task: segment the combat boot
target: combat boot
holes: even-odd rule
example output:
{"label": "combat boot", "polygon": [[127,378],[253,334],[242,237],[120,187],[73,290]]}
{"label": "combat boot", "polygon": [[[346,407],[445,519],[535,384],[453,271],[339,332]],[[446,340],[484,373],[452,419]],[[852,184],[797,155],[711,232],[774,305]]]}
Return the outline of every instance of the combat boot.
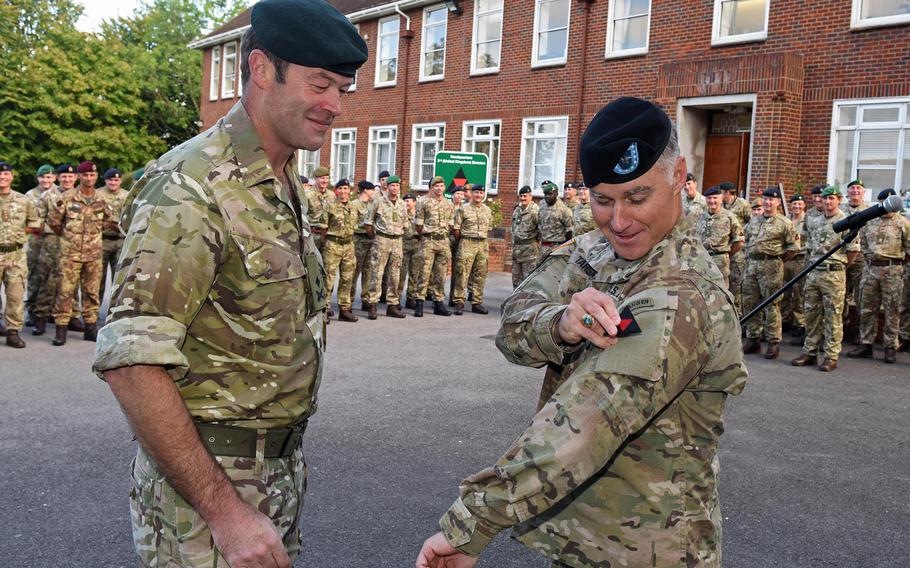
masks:
{"label": "combat boot", "polygon": [[0,325],[0,337],[6,337],[7,335],[7,331],[5,327],[1,324]]}
{"label": "combat boot", "polygon": [[97,341],[97,323],[85,324],[85,330],[83,333],[83,339],[86,341],[90,341],[94,342]]}
{"label": "combat boot", "polygon": [[448,301],[448,307],[455,307],[456,305],[456,303],[452,297],[450,297]]}
{"label": "combat boot", "polygon": [[55,346],[61,346],[66,344],[67,338],[67,325],[56,325],[55,337],[52,343]]}
{"label": "combat boot", "polygon": [[433,311],[434,315],[447,316],[451,316],[452,314],[446,307],[443,302],[444,301],[434,300],[434,307]]}
{"label": "combat boot", "polygon": [[834,371],[837,367],[837,360],[831,359],[826,357],[824,361],[819,368],[820,371],[825,372],[830,372]]}
{"label": "combat boot", "polygon": [[43,335],[45,333],[46,329],[47,318],[43,317],[36,317],[34,323],[34,327],[32,331],[32,335],[37,336]]}
{"label": "combat boot", "polygon": [[761,349],[761,345],[759,340],[752,338],[747,338],[746,342],[743,345],[743,354],[750,354],[759,353]]}
{"label": "combat boot", "polygon": [[362,301],[361,306],[361,311],[367,312],[369,311],[370,303],[367,301]]}
{"label": "combat boot", "polygon": [[896,353],[895,349],[890,348],[886,348],[884,354],[884,359],[885,363],[892,364],[896,362]]}
{"label": "combat boot", "polygon": [[910,351],[910,340],[901,340],[898,346],[897,351],[901,352]]}
{"label": "combat boot", "polygon": [[870,358],[874,356],[873,346],[870,344],[864,344],[853,349],[846,353],[846,356],[850,358]]}
{"label": "combat boot", "polygon": [[339,315],[338,320],[348,322],[356,322],[360,319],[354,315],[350,309],[339,309]]}
{"label": "combat boot", "polygon": [[791,365],[794,366],[800,367],[809,365],[813,365],[817,363],[817,356],[804,353],[799,356],[791,361]]}
{"label": "combat boot", "polygon": [[371,320],[376,320],[378,316],[377,315],[377,305],[372,303],[371,303],[369,307],[368,314],[368,319]]}
{"label": "combat boot", "polygon": [[454,315],[460,316],[463,315],[464,308],[464,304],[462,303],[455,303],[454,306],[454,312],[453,310]]}
{"label": "combat boot", "polygon": [[777,359],[779,356],[779,352],[780,342],[770,342],[766,351],[765,356],[766,359]]}
{"label": "combat boot", "polygon": [[804,337],[805,333],[805,327],[801,326],[794,326],[791,331],[791,336],[795,338],[800,338]]}
{"label": "combat boot", "polygon": [[386,316],[394,318],[401,319],[405,318],[407,316],[400,311],[400,306],[396,305],[387,305]]}
{"label": "combat boot", "polygon": [[387,302],[387,296],[385,292],[383,292],[380,297],[379,299],[379,303],[384,304],[388,303]]}
{"label": "combat boot", "polygon": [[406,300],[405,307],[407,309],[413,309],[416,307],[416,303],[414,299],[409,298]]}
{"label": "combat boot", "polygon": [[334,310],[330,308],[329,308],[327,313],[327,317],[330,318],[335,316]]}
{"label": "combat boot", "polygon": [[489,313],[488,309],[480,303],[473,303],[472,306],[471,311],[474,313],[483,314],[485,315]]}
{"label": "combat boot", "polygon": [[17,330],[6,330],[6,345],[15,348],[24,348],[26,345],[24,341],[20,337]]}
{"label": "combat boot", "polygon": [[84,332],[86,328],[84,324],[79,318],[74,318],[70,320],[68,326],[68,330],[79,332]]}
{"label": "combat boot", "polygon": [[423,317],[424,300],[415,300],[414,315],[416,317]]}

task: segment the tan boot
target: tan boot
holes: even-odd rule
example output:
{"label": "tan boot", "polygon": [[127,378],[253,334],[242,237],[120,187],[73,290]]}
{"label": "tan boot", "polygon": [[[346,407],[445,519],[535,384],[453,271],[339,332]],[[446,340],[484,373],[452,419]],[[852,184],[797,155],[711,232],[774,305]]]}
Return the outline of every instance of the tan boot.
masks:
{"label": "tan boot", "polygon": [[794,366],[800,367],[809,365],[813,365],[817,363],[817,356],[804,353],[799,356],[791,361],[791,365]]}
{"label": "tan boot", "polygon": [[821,372],[830,372],[834,371],[837,367],[837,360],[826,358],[822,364],[819,368]]}

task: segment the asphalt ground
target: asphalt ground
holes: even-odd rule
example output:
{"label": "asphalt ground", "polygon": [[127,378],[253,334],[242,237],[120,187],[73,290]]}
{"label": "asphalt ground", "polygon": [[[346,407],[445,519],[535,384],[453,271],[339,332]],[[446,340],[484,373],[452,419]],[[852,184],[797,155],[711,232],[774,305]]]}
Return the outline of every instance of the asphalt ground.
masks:
{"label": "asphalt ground", "polygon": [[[487,287],[488,316],[467,313],[461,317],[390,318],[332,323],[318,410],[304,438],[310,476],[303,517],[304,551],[297,567],[411,567],[422,540],[436,530],[438,517],[455,498],[458,481],[494,461],[523,430],[534,410],[543,371],[507,364],[491,341],[498,325],[498,306],[511,289],[508,274],[491,274]],[[910,411],[910,355],[898,353],[898,364],[885,365],[877,348],[875,361],[841,359],[840,368],[831,374],[787,365],[798,349],[786,346],[779,361],[747,356],[751,378],[743,395],[729,399],[720,452],[720,490],[724,520],[724,567],[905,567],[910,565]],[[51,347],[52,331],[38,339],[26,333],[27,350],[0,349],[0,567],[134,566],[128,516],[129,463],[136,446],[110,390],[90,372],[94,346],[73,332],[66,347]],[[548,561],[501,534],[485,554],[479,566],[502,568],[544,568]]]}

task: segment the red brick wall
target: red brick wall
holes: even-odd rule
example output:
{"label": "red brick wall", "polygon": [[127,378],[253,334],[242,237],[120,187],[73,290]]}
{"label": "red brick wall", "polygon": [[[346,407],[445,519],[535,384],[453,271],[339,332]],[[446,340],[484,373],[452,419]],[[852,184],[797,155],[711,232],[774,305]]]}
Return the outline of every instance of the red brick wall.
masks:
{"label": "red brick wall", "polygon": [[[214,101],[210,101],[210,81],[212,69],[211,63],[212,59],[212,51],[213,47],[204,48],[203,55],[203,75],[201,85],[201,91],[200,120],[203,124],[201,129],[204,130],[210,127],[219,119],[226,114],[239,98],[236,94],[239,90],[235,88],[235,96],[230,98],[220,99],[220,91],[221,77],[218,78],[218,98]],[[238,72],[237,75],[239,83],[239,61],[237,67]],[[239,40],[231,40],[237,42],[239,51]],[[224,48],[222,44],[222,59]]]}

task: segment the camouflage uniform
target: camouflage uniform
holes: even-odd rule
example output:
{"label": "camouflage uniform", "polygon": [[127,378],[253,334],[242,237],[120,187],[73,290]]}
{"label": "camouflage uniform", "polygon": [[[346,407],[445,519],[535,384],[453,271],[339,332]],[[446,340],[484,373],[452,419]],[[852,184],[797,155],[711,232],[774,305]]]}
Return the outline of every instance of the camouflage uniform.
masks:
{"label": "camouflage uniform", "polygon": [[690,199],[686,191],[683,189],[681,198],[684,211],[686,215],[692,214],[696,216],[696,218],[707,210],[707,205],[706,200],[703,194],[696,192],[695,197]]}
{"label": "camouflage uniform", "polygon": [[[483,301],[484,290],[488,269],[489,251],[488,234],[492,224],[492,210],[486,205],[482,203],[478,205],[469,202],[455,211],[453,228],[460,231],[460,241],[456,260],[454,264],[459,266],[459,277],[452,294],[455,304],[464,304],[467,290],[471,295],[472,303],[480,305]],[[469,276],[471,281],[468,287]]]}
{"label": "camouflage uniform", "polygon": [[[361,290],[360,298],[363,303],[369,303],[369,291],[371,274],[370,269],[370,258],[374,240],[370,239],[364,227],[364,222],[370,207],[374,200],[366,200],[356,199],[353,203],[352,208],[355,212],[357,217],[356,225],[354,230],[355,268],[352,279],[351,298],[356,292],[356,287],[359,279]],[[378,188],[374,195],[379,192]]]}
{"label": "camouflage uniform", "polygon": [[[334,192],[331,188],[327,188],[323,193],[313,187],[305,192],[309,220],[312,228],[317,229],[327,229],[327,219],[326,217],[327,209],[336,199]],[[314,237],[318,249],[322,254],[325,247],[326,239],[314,231]]]}
{"label": "camouflage uniform", "polygon": [[[54,306],[60,279],[60,237],[46,224],[44,234],[42,238],[41,255],[38,259],[34,276],[30,281],[35,281],[38,285],[35,290],[34,309],[34,316],[40,318],[46,318],[51,315]],[[38,218],[47,221],[51,210],[56,207],[58,202],[62,203],[63,191],[56,186],[44,193],[38,207]]]}
{"label": "camouflage uniform", "polygon": [[531,202],[526,208],[518,204],[513,211],[511,221],[512,247],[512,278],[513,288],[517,288],[522,281],[529,276],[538,263],[540,257],[539,236],[539,207],[535,202]]}
{"label": "camouflage uniform", "polygon": [[575,235],[581,235],[595,229],[596,227],[594,222],[590,203],[581,203],[573,210],[573,230]]}
{"label": "camouflage uniform", "polygon": [[385,290],[388,306],[399,306],[401,296],[396,294],[401,267],[402,253],[402,237],[405,225],[408,221],[407,207],[400,195],[394,203],[387,197],[372,203],[364,225],[372,225],[375,230],[375,242],[371,252],[370,263],[371,278],[370,289],[370,304],[378,303],[382,292],[384,275],[389,274]]}
{"label": "camouflage uniform", "polygon": [[[498,349],[513,363],[532,367],[553,366],[561,368],[553,393],[510,449],[493,466],[463,480],[459,498],[439,522],[447,541],[466,553],[476,555],[501,531],[512,526],[518,541],[567,567],[639,566],[668,567],[721,566],[721,516],[716,485],[718,437],[722,431],[722,413],[727,396],[741,393],[748,375],[743,364],[738,321],[722,276],[695,236],[693,224],[684,219],[643,258],[633,262],[616,258],[604,235],[588,233],[555,250],[503,305],[503,322],[496,339]],[[585,342],[574,345],[560,344],[553,331],[573,293],[590,285],[613,296],[620,310],[629,307],[642,332],[623,337],[615,347],[602,351]]]}
{"label": "camouflage uniform", "polygon": [[903,288],[901,306],[901,316],[899,336],[901,342],[910,342],[910,263],[906,263],[903,272]]}
{"label": "camouflage uniform", "polygon": [[408,212],[408,221],[405,223],[402,244],[402,257],[401,268],[399,275],[398,285],[396,291],[396,297],[400,298],[403,291],[405,280],[407,283],[406,296],[407,300],[415,301],[417,298],[417,287],[420,271],[422,267],[422,260],[419,254],[419,245],[420,241],[419,237],[416,233],[414,222],[415,214]]}
{"label": "camouflage uniform", "polygon": [[[806,323],[806,336],[803,348],[804,354],[816,357],[816,351],[820,349],[826,358],[837,361],[839,357],[843,335],[842,317],[846,287],[845,266],[848,260],[846,253],[860,251],[860,243],[854,240],[808,273],[804,287],[804,307]],[[847,216],[841,211],[837,211],[832,217],[817,215],[805,222],[802,238],[805,243],[807,255],[807,263],[811,264],[825,253],[841,242],[841,236],[833,230],[832,225]]]}
{"label": "camouflage uniform", "polygon": [[415,225],[422,228],[420,247],[420,255],[422,259],[422,267],[417,292],[417,301],[426,300],[428,292],[433,301],[443,301],[445,296],[444,284],[448,266],[451,260],[448,239],[449,229],[453,221],[454,208],[450,201],[443,198],[435,199],[428,196],[423,196],[417,200],[415,219]]}
{"label": "camouflage uniform", "polygon": [[63,197],[49,213],[47,223],[60,232],[60,281],[53,309],[55,325],[66,326],[71,319],[76,299],[77,289],[82,288],[83,318],[87,325],[97,323],[100,304],[99,295],[103,276],[102,257],[102,232],[106,223],[112,220],[108,204],[95,193],[85,197],[77,187],[64,193]]}
{"label": "camouflage uniform", "polygon": [[[858,255],[852,264],[846,268],[846,289],[843,314],[843,324],[849,334],[856,333],[859,322],[858,312],[862,303],[861,298],[862,287],[861,280],[864,273],[865,261],[863,255]],[[849,204],[848,200],[840,205],[841,210],[848,216],[866,209],[871,206],[864,201],[855,206]]]}
{"label": "camouflage uniform", "polygon": [[[781,305],[782,312],[789,315],[791,325],[805,329],[805,318],[803,310],[803,278],[784,293]],[[804,243],[800,237],[797,244],[796,255],[784,263],[784,282],[788,282],[802,270],[805,266],[806,253]],[[790,217],[798,237],[803,233],[803,228],[808,215],[804,213],[796,218]]]}
{"label": "camouflage uniform", "polygon": [[569,199],[568,198],[564,199],[564,203],[574,215],[574,213],[581,204],[580,199],[576,196],[575,198]]}
{"label": "camouflage uniform", "polygon": [[722,208],[715,214],[710,214],[706,208],[701,214],[693,214],[693,218],[697,219],[696,231],[703,244],[723,275],[725,284],[729,287],[730,260],[730,250],[735,243],[744,241],[744,233],[738,219],[728,211]]}
{"label": "camouflage uniform", "polygon": [[[123,235],[119,229],[105,228],[102,235],[102,289],[99,299],[102,303],[107,292],[105,274],[109,269],[112,280],[117,268],[117,264],[124,240]],[[106,202],[111,212],[111,217],[114,222],[119,222],[125,200],[127,196],[127,191],[119,188],[116,194],[105,188],[95,194]]]}
{"label": "camouflage uniform", "polygon": [[[97,373],[137,364],[163,367],[174,380],[190,414],[202,429],[213,423],[252,429],[301,428],[316,408],[316,395],[323,367],[326,291],[323,271],[306,215],[305,202],[297,208],[302,193],[293,163],[282,172],[292,187],[283,186],[270,165],[245,108],[238,102],[214,127],[163,155],[128,194],[122,226],[127,232],[120,269],[116,275],[110,321],[100,332],[93,369]],[[146,566],[222,566],[207,526],[140,450],[133,465],[132,518],[136,551]],[[300,547],[299,513],[307,473],[299,445],[288,457],[216,457],[243,499],[271,518],[293,560]]]}
{"label": "camouflage uniform", "polygon": [[[799,238],[791,221],[782,215],[776,214],[770,217],[762,215],[753,217],[744,228],[747,259],[742,284],[743,310],[746,314],[783,285],[783,257],[785,253],[796,250]],[[782,338],[782,324],[780,308],[780,296],[764,309],[764,327],[760,314],[756,315],[747,322],[747,339],[761,340],[762,331],[766,340],[771,343],[779,343]]]}
{"label": "camouflage uniform", "polygon": [[357,219],[352,202],[342,203],[339,199],[327,206],[326,213],[327,231],[326,242],[323,255],[326,274],[327,295],[330,296],[335,283],[336,271],[339,277],[337,293],[337,299],[340,310],[351,310],[353,278],[356,262],[353,235]]}
{"label": "camouflage uniform", "polygon": [[[450,254],[450,258],[452,259],[450,280],[449,285],[449,292],[450,304],[454,304],[454,293],[456,284],[460,276],[461,267],[457,261],[458,254],[459,242],[451,232],[449,236]],[[455,206],[453,202],[453,220],[458,215],[458,211],[468,203],[462,200],[462,204]]]}
{"label": "camouflage uniform", "polygon": [[28,239],[26,228],[37,229],[41,224],[33,201],[27,197],[14,191],[0,195],[0,283],[5,287],[5,309],[6,327],[8,331],[20,331],[24,323],[25,289],[28,276],[28,268],[24,246]]}
{"label": "camouflage uniform", "polygon": [[554,247],[565,242],[567,234],[573,232],[573,216],[571,210],[558,198],[553,206],[548,205],[545,200],[540,202],[538,218],[541,242],[540,259],[545,258]]}
{"label": "camouflage uniform", "polygon": [[883,348],[896,350],[899,342],[900,312],[903,288],[903,266],[905,257],[910,255],[910,220],[898,214],[875,219],[867,223],[860,232],[860,245],[866,261],[861,284],[861,306],[860,339],[862,344],[870,345],[874,344],[878,314],[880,306],[884,314]]}
{"label": "camouflage uniform", "polygon": [[[39,271],[39,266],[43,253],[44,244],[50,234],[57,237],[45,222],[46,216],[46,211],[43,207],[42,197],[46,192],[42,190],[39,185],[26,192],[25,196],[32,200],[43,231],[39,234],[30,234],[28,238],[27,257],[28,279],[27,295],[25,305],[28,313],[34,315],[38,295],[43,285],[47,275],[42,275]],[[55,185],[50,189],[59,191],[59,187]]]}
{"label": "camouflage uniform", "polygon": [[[745,269],[745,251],[744,248],[730,258],[730,289],[734,295],[736,308],[738,313],[743,314],[742,289],[743,273]],[[724,208],[735,215],[739,220],[741,224],[744,228],[751,218],[751,209],[748,202],[740,197],[736,197],[730,204],[723,203]]]}

